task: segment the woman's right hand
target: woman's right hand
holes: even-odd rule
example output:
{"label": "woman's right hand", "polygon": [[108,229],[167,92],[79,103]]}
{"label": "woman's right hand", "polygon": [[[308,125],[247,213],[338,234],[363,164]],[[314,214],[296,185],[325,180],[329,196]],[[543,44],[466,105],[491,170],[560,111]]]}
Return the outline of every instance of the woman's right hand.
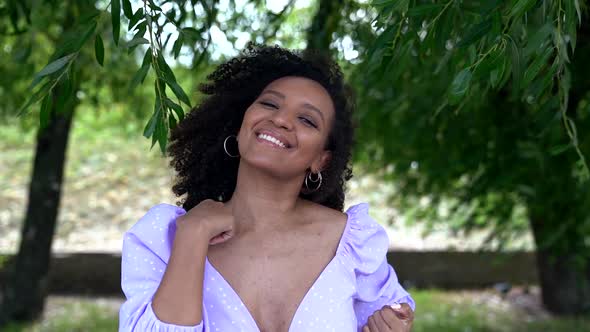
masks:
{"label": "woman's right hand", "polygon": [[206,236],[210,245],[218,244],[226,241],[233,237],[234,231],[234,221],[233,214],[225,208],[225,203],[207,199],[200,202],[199,204],[192,208],[185,214],[176,219],[177,232],[196,234],[202,234]]}

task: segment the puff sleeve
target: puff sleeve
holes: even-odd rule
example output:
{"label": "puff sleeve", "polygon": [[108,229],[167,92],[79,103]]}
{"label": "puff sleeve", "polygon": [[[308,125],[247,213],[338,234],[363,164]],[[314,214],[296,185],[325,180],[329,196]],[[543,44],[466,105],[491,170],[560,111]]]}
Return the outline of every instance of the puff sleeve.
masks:
{"label": "puff sleeve", "polygon": [[165,204],[160,204],[151,208],[130,230],[125,233],[123,241],[122,258],[121,284],[126,300],[121,307],[119,313],[119,331],[150,331],[173,332],[203,332],[203,322],[195,326],[182,326],[170,324],[160,321],[156,316],[151,305],[152,298],[160,283],[167,265],[175,232],[175,219],[185,213],[184,209],[173,205]]}
{"label": "puff sleeve", "polygon": [[400,284],[394,269],[387,261],[387,255],[389,241],[385,229],[374,220],[368,213],[369,205],[365,203],[361,203],[352,207],[349,213],[349,230],[346,235],[345,244],[346,255],[348,259],[349,267],[354,273],[356,288],[354,299],[354,307],[359,331],[367,323],[368,317],[385,305],[397,303],[406,303],[415,311],[415,303],[411,296]]}

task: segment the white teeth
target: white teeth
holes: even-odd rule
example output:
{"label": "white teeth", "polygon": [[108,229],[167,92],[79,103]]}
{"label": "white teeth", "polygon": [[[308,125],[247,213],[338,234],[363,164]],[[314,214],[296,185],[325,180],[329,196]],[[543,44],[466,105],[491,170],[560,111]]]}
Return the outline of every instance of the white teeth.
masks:
{"label": "white teeth", "polygon": [[286,148],[286,145],[277,139],[271,136],[264,134],[259,134],[258,137],[262,139],[264,139],[273,143],[280,146],[280,147],[285,148]]}

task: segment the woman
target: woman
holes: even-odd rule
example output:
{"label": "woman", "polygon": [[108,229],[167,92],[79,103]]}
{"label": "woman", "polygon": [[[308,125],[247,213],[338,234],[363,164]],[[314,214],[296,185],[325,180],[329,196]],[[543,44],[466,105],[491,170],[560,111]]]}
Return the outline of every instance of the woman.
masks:
{"label": "woman", "polygon": [[257,46],[250,44],[239,56],[217,68],[200,89],[206,95],[201,104],[181,121],[171,134],[169,153],[178,177],[172,191],[178,196],[186,195],[181,207],[165,204],[156,205],[125,234],[122,258],[122,287],[127,299],[120,310],[120,331],[361,331],[366,332],[409,331],[413,318],[414,301],[399,284],[393,268],[386,262],[388,239],[384,230],[369,216],[367,203],[356,204],[342,214],[345,183],[351,176],[349,164],[353,133],[351,121],[352,103],[338,67],[329,60],[313,54],[297,54],[278,47]]}

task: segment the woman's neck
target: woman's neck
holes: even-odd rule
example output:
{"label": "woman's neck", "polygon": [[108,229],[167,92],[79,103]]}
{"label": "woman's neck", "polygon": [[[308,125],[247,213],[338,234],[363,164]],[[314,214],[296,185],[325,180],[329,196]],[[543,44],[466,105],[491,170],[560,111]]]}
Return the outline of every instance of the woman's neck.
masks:
{"label": "woman's neck", "polygon": [[[252,167],[245,162],[241,162],[238,171],[236,187],[231,198],[226,204],[231,210],[236,220],[236,233],[247,231],[265,231],[275,229],[296,214],[302,202],[299,196],[302,178],[293,177],[292,179],[278,177],[257,168]],[[279,225],[278,221],[283,221]]]}

